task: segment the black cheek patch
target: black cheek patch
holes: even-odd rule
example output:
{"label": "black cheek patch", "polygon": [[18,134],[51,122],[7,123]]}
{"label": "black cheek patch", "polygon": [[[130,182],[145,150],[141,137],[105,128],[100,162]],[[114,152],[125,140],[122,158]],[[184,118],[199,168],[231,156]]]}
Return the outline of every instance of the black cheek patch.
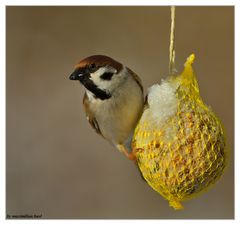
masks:
{"label": "black cheek patch", "polygon": [[111,80],[111,79],[114,74],[115,73],[106,72],[99,77],[103,80]]}

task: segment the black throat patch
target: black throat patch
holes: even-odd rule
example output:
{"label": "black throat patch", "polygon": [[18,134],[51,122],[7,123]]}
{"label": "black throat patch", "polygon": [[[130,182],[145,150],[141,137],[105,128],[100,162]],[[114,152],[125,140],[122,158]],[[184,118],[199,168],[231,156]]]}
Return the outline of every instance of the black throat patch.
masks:
{"label": "black throat patch", "polygon": [[110,94],[105,91],[98,88],[93,82],[93,81],[88,78],[82,78],[84,79],[80,79],[80,81],[85,87],[85,88],[94,94],[94,97],[102,100],[106,100],[110,98],[111,98],[111,94]]}

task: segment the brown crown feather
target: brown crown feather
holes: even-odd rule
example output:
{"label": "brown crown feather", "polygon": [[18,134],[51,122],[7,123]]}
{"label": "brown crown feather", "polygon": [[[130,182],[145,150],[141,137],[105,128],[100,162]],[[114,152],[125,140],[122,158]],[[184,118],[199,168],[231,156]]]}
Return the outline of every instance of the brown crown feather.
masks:
{"label": "brown crown feather", "polygon": [[107,56],[101,55],[95,55],[88,57],[80,61],[76,66],[76,68],[82,68],[86,67],[86,66],[94,63],[96,66],[100,67],[108,65],[111,66],[117,70],[117,73],[122,70],[123,66],[122,64]]}

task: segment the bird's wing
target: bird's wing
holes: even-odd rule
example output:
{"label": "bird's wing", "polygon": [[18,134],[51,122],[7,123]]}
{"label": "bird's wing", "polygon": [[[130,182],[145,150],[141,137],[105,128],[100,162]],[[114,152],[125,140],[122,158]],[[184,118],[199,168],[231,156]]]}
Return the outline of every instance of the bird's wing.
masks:
{"label": "bird's wing", "polygon": [[138,75],[133,72],[133,71],[128,68],[126,69],[130,72],[129,73],[133,78],[139,86],[142,92],[143,92],[143,88],[141,80]]}
{"label": "bird's wing", "polygon": [[83,99],[83,103],[85,111],[87,118],[87,119],[92,127],[98,134],[102,135],[102,133],[101,132],[97,121],[90,109],[89,105],[90,103],[87,95],[85,91],[85,93]]}

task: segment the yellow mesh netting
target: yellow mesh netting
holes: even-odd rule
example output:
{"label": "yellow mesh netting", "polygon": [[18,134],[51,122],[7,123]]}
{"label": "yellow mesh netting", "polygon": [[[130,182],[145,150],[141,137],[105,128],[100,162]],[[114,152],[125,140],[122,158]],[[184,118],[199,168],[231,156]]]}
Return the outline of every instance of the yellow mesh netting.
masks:
{"label": "yellow mesh netting", "polygon": [[177,100],[176,112],[168,118],[165,122],[160,124],[152,122],[151,116],[144,116],[145,110],[136,128],[132,144],[133,149],[136,153],[138,165],[145,179],[150,186],[168,200],[170,205],[176,209],[182,209],[181,201],[194,197],[212,184],[222,175],[226,162],[226,147],[225,136],[222,124],[210,108],[204,104],[199,94],[198,84],[191,66],[194,60],[194,55],[192,55],[186,60],[184,71],[180,75],[169,78],[168,83],[179,83],[174,94]]}

